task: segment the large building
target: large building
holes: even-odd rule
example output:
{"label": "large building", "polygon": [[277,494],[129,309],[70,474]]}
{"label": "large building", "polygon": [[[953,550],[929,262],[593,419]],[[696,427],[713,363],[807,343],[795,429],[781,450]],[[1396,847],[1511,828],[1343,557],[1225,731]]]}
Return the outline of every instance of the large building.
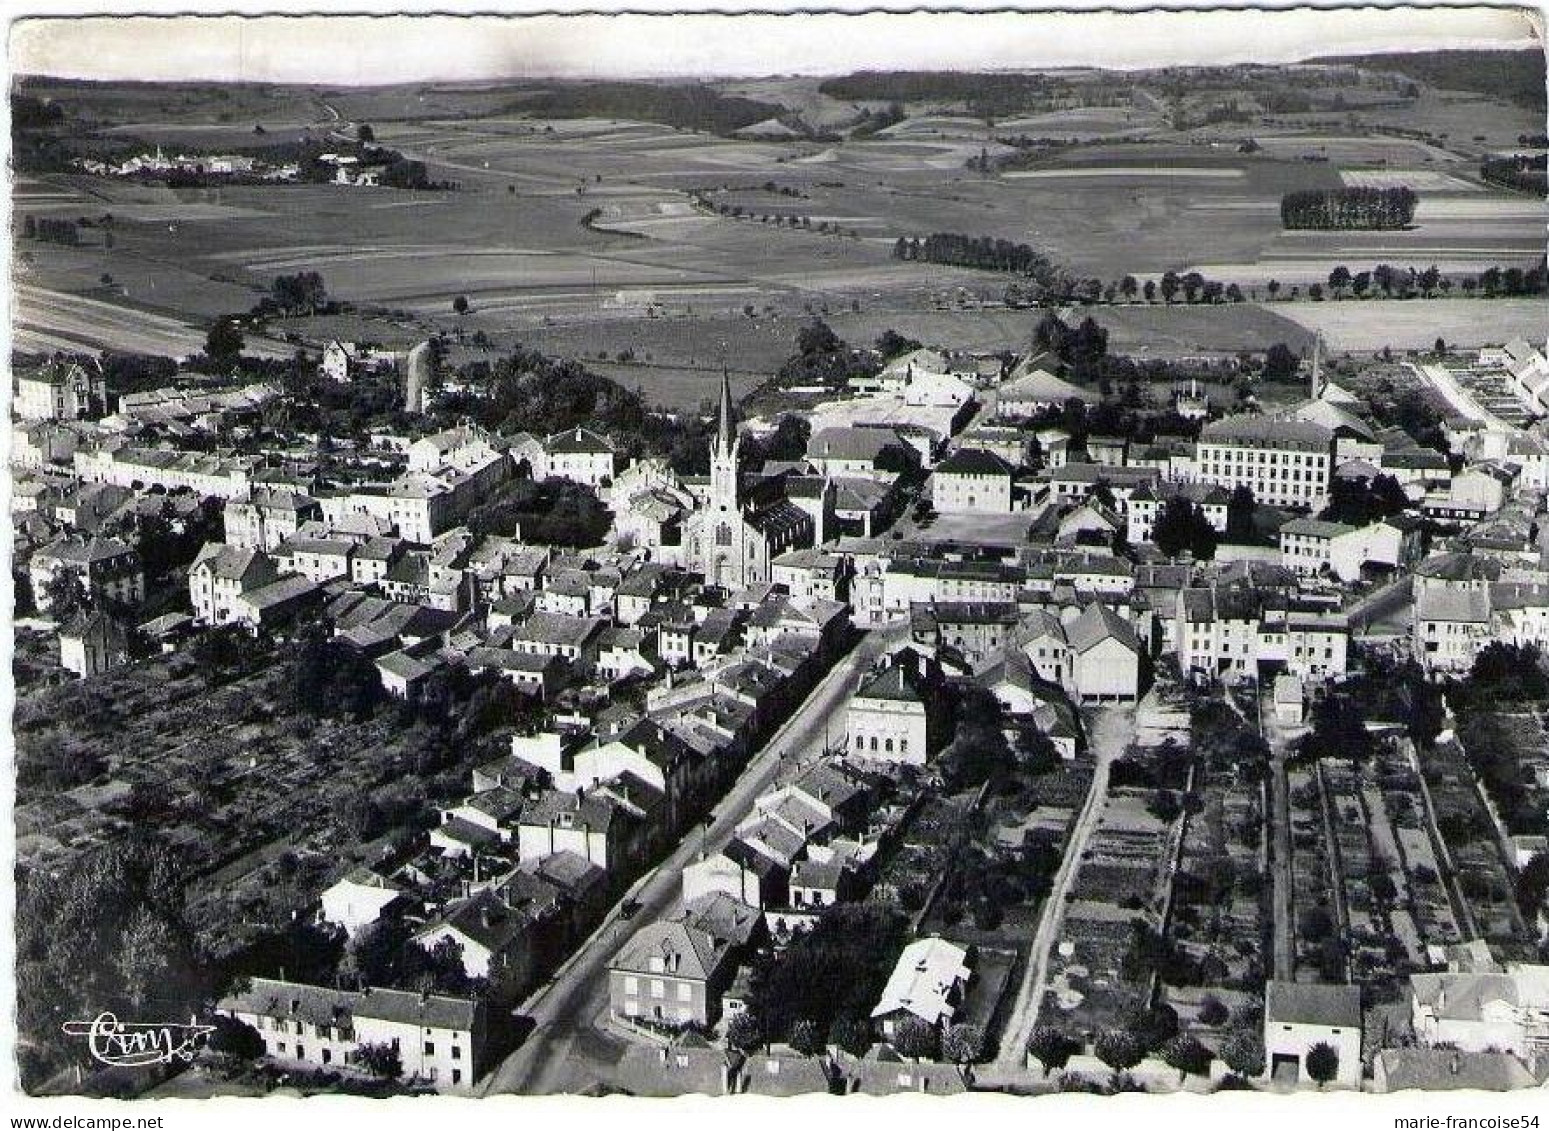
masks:
{"label": "large building", "polygon": [[107,396],[105,379],[99,370],[89,371],[85,365],[74,362],[56,362],[35,370],[16,373],[12,414],[23,420],[46,420],[67,421],[89,416],[100,416],[105,412]]}
{"label": "large building", "polygon": [[1325,426],[1312,422],[1267,416],[1232,416],[1204,426],[1197,447],[1196,461],[1199,479],[1230,489],[1243,485],[1251,489],[1257,502],[1272,506],[1321,509],[1327,502],[1334,450],[1334,434]]}
{"label": "large building", "polygon": [[939,511],[946,513],[971,513],[1004,514],[1012,512],[1014,469],[1005,460],[991,452],[977,449],[959,449],[936,466],[931,482],[933,506]]}
{"label": "large building", "polygon": [[878,761],[923,765],[934,753],[940,737],[937,701],[930,665],[915,651],[900,653],[883,671],[864,677],[846,712],[846,747],[855,757]]}
{"label": "large building", "polygon": [[739,469],[741,439],[733,420],[729,378],[723,374],[718,431],[711,457],[711,472],[707,500],[685,521],[685,564],[689,570],[702,574],[707,583],[733,591],[770,581],[773,561],[788,551],[813,546],[815,538],[815,523],[812,514],[782,495],[757,501],[745,496]]}
{"label": "large building", "polygon": [[359,1067],[360,1050],[367,1045],[386,1046],[397,1053],[404,1079],[423,1081],[442,1091],[468,1091],[485,1067],[487,1027],[486,1009],[481,1000],[374,987],[356,991],[254,977],[246,989],[220,1000],[216,1011],[252,1026],[262,1039],[266,1055],[282,1063],[301,1064],[313,1069]]}

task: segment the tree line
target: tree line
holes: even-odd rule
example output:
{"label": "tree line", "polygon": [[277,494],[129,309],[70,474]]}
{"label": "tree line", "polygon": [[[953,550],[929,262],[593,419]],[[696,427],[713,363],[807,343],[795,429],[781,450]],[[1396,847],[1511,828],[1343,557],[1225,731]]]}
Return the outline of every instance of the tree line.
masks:
{"label": "tree line", "polygon": [[1336,230],[1391,230],[1405,228],[1412,222],[1419,195],[1406,185],[1389,188],[1349,187],[1289,192],[1282,197],[1281,212],[1283,226],[1288,229]]}
{"label": "tree line", "polygon": [[1549,156],[1541,154],[1535,156],[1519,155],[1486,158],[1481,162],[1480,175],[1487,182],[1513,190],[1532,193],[1539,196],[1549,195]]}

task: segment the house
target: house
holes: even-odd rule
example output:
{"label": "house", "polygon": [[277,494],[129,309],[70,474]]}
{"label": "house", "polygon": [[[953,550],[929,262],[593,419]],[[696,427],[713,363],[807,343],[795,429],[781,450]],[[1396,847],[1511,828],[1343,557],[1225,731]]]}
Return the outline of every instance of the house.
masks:
{"label": "house", "polygon": [[237,600],[244,594],[268,585],[280,576],[272,559],[257,549],[242,549],[218,543],[205,543],[189,570],[188,580],[191,603],[197,623],[209,625],[232,623],[238,616]]}
{"label": "house", "polygon": [[1540,1086],[1540,1082],[1520,1058],[1507,1052],[1493,1051],[1470,1052],[1457,1049],[1412,1047],[1380,1049],[1374,1058],[1373,1071],[1375,1092],[1386,1093],[1409,1090],[1440,1091],[1463,1090],[1500,1092]]}
{"label": "house", "polygon": [[1013,370],[1007,381],[996,388],[993,395],[994,415],[999,419],[1021,420],[1035,417],[1045,409],[1059,407],[1072,400],[1085,403],[1094,398],[1089,390],[1064,380],[1040,365],[1029,363],[1034,359],[1027,359]]}
{"label": "house", "polygon": [[59,538],[35,551],[28,568],[35,606],[44,615],[52,609],[53,596],[49,589],[59,576],[70,575],[76,580],[82,593],[91,601],[132,605],[144,600],[144,575],[139,554],[119,539],[113,538],[66,536]]}
{"label": "house", "polygon": [[1361,991],[1359,986],[1272,981],[1266,986],[1264,1014],[1264,1042],[1266,1073],[1276,1082],[1299,1083],[1310,1080],[1306,1068],[1307,1053],[1317,1044],[1329,1045],[1337,1055],[1338,1062],[1333,1085],[1358,1089],[1362,1078],[1361,1040],[1362,1026]]}
{"label": "house", "polygon": [[952,1023],[961,1004],[972,973],[969,964],[969,951],[935,936],[912,941],[904,948],[870,1016],[886,1038],[891,1040],[904,1017],[913,1017],[935,1028],[944,1029]]}
{"label": "house", "polygon": [[352,938],[363,928],[378,921],[395,908],[402,907],[408,900],[406,890],[372,869],[362,866],[353,869],[323,892],[320,898],[319,920],[342,928]]}
{"label": "house", "polygon": [[933,664],[914,652],[900,653],[882,671],[864,676],[845,713],[845,748],[858,758],[923,766],[934,754],[941,740],[938,700],[934,683],[939,676]]}
{"label": "house", "polygon": [[918,466],[920,461],[917,453],[893,428],[842,426],[818,429],[808,440],[804,458],[820,475],[832,477],[868,477],[880,472],[895,472]]}
{"label": "house", "polygon": [[686,922],[667,920],[649,924],[634,935],[617,954],[609,968],[609,1007],[615,1016],[671,1025],[713,1024],[721,1014],[720,997],[735,974],[734,939],[718,936]]}
{"label": "house", "polygon": [[1497,1051],[1524,1057],[1543,1054],[1549,1047],[1549,965],[1512,964],[1503,969],[1462,972],[1416,973],[1410,977],[1411,1023],[1418,1042],[1431,1047],[1446,1045],[1466,1053]]}
{"label": "house", "polygon": [[127,634],[119,623],[104,612],[81,610],[59,632],[60,666],[82,678],[90,678],[128,663]]}
{"label": "house", "polygon": [[1137,701],[1141,692],[1142,666],[1147,656],[1146,650],[1129,622],[1102,603],[1092,603],[1064,628],[1071,659],[1071,680],[1075,696],[1083,701]]}
{"label": "house", "polygon": [[85,365],[71,361],[56,361],[34,370],[20,370],[15,374],[12,414],[24,421],[47,420],[69,421],[88,416],[99,416],[106,411],[107,394],[105,377],[94,361],[90,371]]}
{"label": "house", "polygon": [[358,1064],[360,1050],[367,1045],[385,1045],[398,1053],[404,1079],[422,1081],[441,1091],[468,1092],[486,1067],[488,1024],[485,1004],[477,999],[373,987],[355,992],[255,976],[242,990],[220,999],[215,1011],[257,1029],[267,1056],[283,1064],[339,1069]]}
{"label": "house", "polygon": [[1013,510],[1013,491],[1014,469],[1003,458],[990,452],[976,449],[958,449],[936,466],[931,478],[932,502],[936,509],[944,513],[964,513],[1008,514]]}
{"label": "house", "polygon": [[623,467],[623,459],[608,438],[589,429],[579,427],[547,437],[544,443],[548,477],[568,479],[596,489],[608,486]]}

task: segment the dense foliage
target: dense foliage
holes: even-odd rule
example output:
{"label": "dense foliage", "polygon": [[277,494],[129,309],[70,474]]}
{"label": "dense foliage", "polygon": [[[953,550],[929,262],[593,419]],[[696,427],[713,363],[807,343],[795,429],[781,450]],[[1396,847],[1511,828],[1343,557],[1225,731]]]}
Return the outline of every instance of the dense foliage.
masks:
{"label": "dense foliage", "polygon": [[677,128],[725,135],[755,123],[788,114],[785,106],[721,93],[709,86],[697,83],[671,84],[601,81],[553,86],[513,104],[513,110],[541,118],[618,118],[659,123]]}
{"label": "dense foliage", "polygon": [[797,938],[779,957],[758,959],[754,971],[751,1010],[761,1019],[766,1040],[786,1040],[797,1022],[808,1019],[827,1031],[838,1018],[867,1019],[903,947],[905,920],[891,907],[874,904],[841,904],[826,913],[812,930]]}
{"label": "dense foliage", "polygon": [[1412,222],[1419,195],[1406,186],[1387,188],[1345,187],[1335,189],[1303,190],[1284,194],[1281,204],[1282,224],[1288,229],[1340,230],[1390,230],[1408,227]]}

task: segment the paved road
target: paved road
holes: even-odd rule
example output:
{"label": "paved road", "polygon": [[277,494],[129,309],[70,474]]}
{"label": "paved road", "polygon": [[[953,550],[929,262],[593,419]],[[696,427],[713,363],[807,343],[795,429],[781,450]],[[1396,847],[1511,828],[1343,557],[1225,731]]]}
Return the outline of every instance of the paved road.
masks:
{"label": "paved road", "polygon": [[[688,833],[675,851],[637,882],[552,981],[527,1000],[519,1011],[538,1026],[525,1043],[508,1057],[483,1083],[481,1093],[557,1094],[582,1090],[595,1082],[622,1052],[622,1041],[597,1027],[608,1006],[607,967],[622,942],[641,925],[664,914],[680,896],[682,870],[703,848],[718,848],[730,839],[735,827],[770,783],[821,756],[827,741],[843,738],[843,708],[855,689],[857,674],[879,654],[894,633],[875,631],[866,636],[820,683],[780,730],[753,759],[716,808],[712,827]],[[631,899],[641,905],[630,923],[620,922],[620,907]]]}
{"label": "paved road", "polygon": [[1090,731],[1090,746],[1095,759],[1094,779],[1040,913],[1024,978],[1003,1037],[995,1068],[1000,1073],[1009,1073],[1025,1064],[1025,1046],[1036,1025],[1048,984],[1048,955],[1057,941],[1067,893],[1077,871],[1086,843],[1099,822],[1104,806],[1111,762],[1122,753],[1135,736],[1134,707],[1099,708]]}

